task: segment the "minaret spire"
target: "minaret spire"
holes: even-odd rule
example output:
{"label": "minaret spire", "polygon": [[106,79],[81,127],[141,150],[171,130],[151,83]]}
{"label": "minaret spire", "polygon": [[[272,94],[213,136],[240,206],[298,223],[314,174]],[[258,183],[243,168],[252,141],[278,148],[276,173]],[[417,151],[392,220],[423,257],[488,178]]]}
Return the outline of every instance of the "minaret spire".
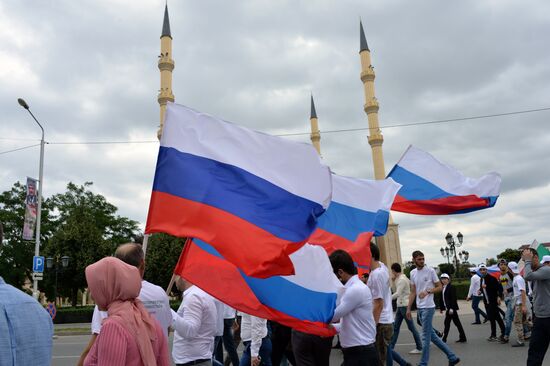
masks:
{"label": "minaret spire", "polygon": [[363,28],[362,22],[360,19],[360,52],[364,51],[368,51],[370,52]]}
{"label": "minaret spire", "polygon": [[319,155],[321,155],[320,148],[320,131],[318,125],[317,113],[316,112],[313,96],[311,94],[311,110],[310,115],[311,131],[310,138],[312,142],[313,145],[317,151]]}
{"label": "minaret spire", "polygon": [[163,24],[161,38],[165,36],[172,38],[171,35],[170,27],[169,16],[168,11],[167,4],[166,2],[165,8]]}
{"label": "minaret spire", "polygon": [[[371,145],[375,179],[380,180],[385,179],[386,174],[385,170],[382,146],[384,139],[380,129],[378,116],[379,104],[375,95],[375,90],[374,86],[375,74],[374,69],[371,63],[371,53],[367,43],[362,23],[360,20],[360,50],[361,72],[360,77],[364,87],[365,101],[364,110],[367,115],[369,127],[368,143]],[[402,263],[398,229],[398,225],[394,223],[390,215],[388,229],[386,235],[382,237],[377,237],[376,241],[381,251],[381,260],[385,263]]]}
{"label": "minaret spire", "polygon": [[161,53],[158,62],[158,67],[160,71],[160,88],[157,100],[160,106],[160,122],[159,129],[156,136],[160,139],[162,135],[167,101],[174,102],[175,99],[172,90],[172,72],[175,66],[174,60],[172,58],[172,38],[170,28],[167,4],[165,6],[163,25],[160,39],[161,45]]}

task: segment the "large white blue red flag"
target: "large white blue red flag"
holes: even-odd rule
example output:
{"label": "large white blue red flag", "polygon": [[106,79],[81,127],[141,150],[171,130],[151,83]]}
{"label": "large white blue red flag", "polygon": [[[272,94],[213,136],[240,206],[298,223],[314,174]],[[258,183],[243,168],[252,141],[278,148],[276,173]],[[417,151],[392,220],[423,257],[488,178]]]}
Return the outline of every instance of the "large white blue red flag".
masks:
{"label": "large white blue red flag", "polygon": [[287,276],[275,276],[263,279],[248,276],[228,261],[212,246],[202,241],[195,239],[186,244],[174,272],[189,281],[224,303],[246,313],[275,321],[306,333],[329,336],[334,334],[334,328],[328,326],[332,319],[337,301],[344,288],[333,272],[328,256],[323,248],[306,244],[297,251],[290,255],[295,271],[295,275]]}
{"label": "large white blue red flag", "polygon": [[392,210],[415,214],[430,215],[443,215],[464,213],[491,207],[495,205],[500,193],[501,177],[498,173],[492,172],[485,175],[480,178],[474,178],[466,177],[454,168],[439,161],[430,154],[410,145],[406,152],[388,175],[402,186],[392,206]]}
{"label": "large white blue red flag", "polygon": [[367,180],[340,176],[333,174],[332,183],[333,190],[332,201],[327,210],[319,219],[317,228],[309,239],[308,243],[323,246],[329,254],[338,249],[343,249],[351,255],[360,272],[368,272],[370,268],[370,241],[373,236],[381,236],[386,233],[389,219],[390,209],[395,197],[401,186],[390,178],[383,180]]}
{"label": "large white blue red flag", "polygon": [[303,246],[316,226],[317,219],[325,210],[331,199],[331,176],[329,168],[322,164],[312,145],[293,142],[247,129],[180,105],[168,103],[156,169],[146,228],[146,233],[162,232],[181,237],[199,238],[209,243],[230,262],[236,265],[248,275],[262,277],[281,274],[286,275],[295,273],[292,263],[288,256]]}

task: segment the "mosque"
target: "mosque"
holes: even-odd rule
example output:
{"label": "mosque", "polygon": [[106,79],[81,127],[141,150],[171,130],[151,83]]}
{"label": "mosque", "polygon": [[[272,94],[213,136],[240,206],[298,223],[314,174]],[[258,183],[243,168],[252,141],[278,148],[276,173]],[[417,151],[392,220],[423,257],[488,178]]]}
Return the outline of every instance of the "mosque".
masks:
{"label": "mosque", "polygon": [[[371,61],[371,52],[368,46],[362,23],[360,21],[360,48],[359,52],[361,67],[360,78],[363,84],[365,97],[365,103],[363,107],[368,119],[369,129],[368,141],[371,147],[375,180],[384,179],[386,175],[382,146],[384,139],[380,129],[378,116],[379,104],[375,95],[374,83],[375,73]],[[172,57],[172,38],[167,4],[166,4],[160,40],[160,53],[158,61],[158,67],[160,71],[160,88],[157,100],[160,106],[160,122],[157,136],[160,140],[162,133],[167,101],[174,102],[175,98],[172,89],[172,73],[175,67],[175,63]],[[403,264],[399,239],[398,226],[391,217],[386,235],[382,237],[377,237],[376,241],[381,250],[381,261],[389,266],[395,262]],[[311,112],[310,116],[311,132],[310,137],[313,145],[319,154],[321,153],[321,132],[313,98],[311,96]]]}

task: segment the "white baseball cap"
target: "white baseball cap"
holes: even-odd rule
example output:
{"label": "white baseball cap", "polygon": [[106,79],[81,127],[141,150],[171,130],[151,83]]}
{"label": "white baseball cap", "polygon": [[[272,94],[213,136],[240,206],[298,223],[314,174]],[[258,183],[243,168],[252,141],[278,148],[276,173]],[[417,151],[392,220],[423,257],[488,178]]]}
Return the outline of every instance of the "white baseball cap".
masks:
{"label": "white baseball cap", "polygon": [[483,263],[479,264],[478,268],[480,269],[484,269],[482,268],[486,269],[487,268],[485,264],[486,263]]}
{"label": "white baseball cap", "polygon": [[550,255],[544,255],[541,261],[542,264],[549,263],[550,261]]}
{"label": "white baseball cap", "polygon": [[512,261],[508,263],[508,268],[515,274],[519,274],[518,264],[516,262]]}
{"label": "white baseball cap", "polygon": [[450,277],[447,273],[443,273],[440,277],[441,278],[445,278],[450,279]]}

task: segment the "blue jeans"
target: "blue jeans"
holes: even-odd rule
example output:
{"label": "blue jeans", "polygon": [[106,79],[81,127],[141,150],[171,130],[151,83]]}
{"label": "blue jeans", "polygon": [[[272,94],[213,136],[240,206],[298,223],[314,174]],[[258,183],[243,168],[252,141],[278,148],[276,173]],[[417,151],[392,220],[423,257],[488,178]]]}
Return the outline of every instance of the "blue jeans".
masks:
{"label": "blue jeans", "polygon": [[480,319],[480,315],[484,317],[486,321],[487,319],[487,315],[484,311],[479,308],[479,304],[483,298],[482,296],[472,296],[472,309],[474,310],[475,316],[475,322],[477,323],[481,323]]}
{"label": "blue jeans", "polygon": [[429,362],[430,346],[430,341],[442,351],[445,353],[449,361],[454,361],[458,358],[446,344],[436,334],[432,326],[432,322],[435,311],[435,308],[423,308],[418,310],[418,315],[422,324],[422,336],[423,346],[421,360],[418,366],[427,366]]}
{"label": "blue jeans", "polygon": [[[261,366],[272,366],[271,357],[272,345],[269,336],[263,338],[261,346],[259,351],[259,355],[261,359]],[[241,357],[240,362],[240,366],[251,366],[251,352],[250,348],[251,342],[249,341],[244,341],[243,344],[245,348]]]}
{"label": "blue jeans", "polygon": [[404,319],[406,323],[408,328],[411,332],[414,338],[417,350],[422,350],[422,342],[420,336],[412,319],[410,320],[406,318],[406,311],[407,307],[398,307],[396,312],[394,325],[394,329],[392,339],[388,348],[386,364],[388,366],[392,366],[394,361],[401,365],[406,365],[407,363],[398,353],[394,351],[395,346],[398,338],[401,325]]}
{"label": "blue jeans", "polygon": [[504,323],[505,321],[505,330],[504,334],[507,338],[510,335],[514,316],[514,301],[513,297],[506,297],[505,300],[506,309]]}

